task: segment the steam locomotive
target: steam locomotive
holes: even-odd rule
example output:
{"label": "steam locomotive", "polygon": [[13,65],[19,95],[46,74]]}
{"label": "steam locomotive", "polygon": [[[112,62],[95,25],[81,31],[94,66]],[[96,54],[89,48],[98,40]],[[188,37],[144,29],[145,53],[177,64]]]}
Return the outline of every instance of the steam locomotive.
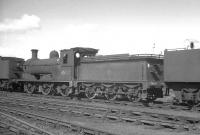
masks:
{"label": "steam locomotive", "polygon": [[39,50],[32,49],[32,58],[25,61],[19,58],[5,57],[1,57],[0,62],[0,89],[22,90],[28,93],[38,92],[45,95],[54,94],[59,94],[63,96],[77,95],[84,94],[87,98],[92,99],[99,96],[103,96],[110,101],[122,96],[126,97],[131,101],[145,100],[152,101],[158,98],[163,98],[163,90],[173,89],[175,91],[177,102],[191,102],[198,103],[200,100],[200,93],[199,89],[200,83],[200,60],[199,62],[200,54],[200,49],[167,50],[165,50],[165,55],[144,54],[128,55],[130,54],[107,55],[102,56],[100,55],[96,55],[99,51],[97,49],[76,47],[77,48],[65,49],[60,51],[60,57],[58,51],[51,51],[48,59],[39,59],[37,55]]}

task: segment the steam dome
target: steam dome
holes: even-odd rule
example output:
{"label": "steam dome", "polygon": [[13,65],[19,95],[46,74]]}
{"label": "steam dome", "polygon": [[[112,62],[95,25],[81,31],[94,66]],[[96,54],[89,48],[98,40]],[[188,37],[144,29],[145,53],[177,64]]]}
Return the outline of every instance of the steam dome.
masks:
{"label": "steam dome", "polygon": [[51,50],[49,57],[50,59],[55,58],[59,58],[59,53],[57,51],[53,50],[52,52]]}

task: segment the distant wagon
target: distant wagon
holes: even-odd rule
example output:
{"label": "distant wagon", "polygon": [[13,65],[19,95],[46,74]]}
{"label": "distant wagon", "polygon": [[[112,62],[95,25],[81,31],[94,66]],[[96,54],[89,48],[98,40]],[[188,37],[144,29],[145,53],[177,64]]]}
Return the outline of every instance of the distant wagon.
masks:
{"label": "distant wagon", "polygon": [[172,89],[175,91],[176,99],[177,99],[179,103],[185,102],[196,103],[200,102],[200,49],[176,49],[172,50],[165,50],[164,61],[164,80],[168,88]]}

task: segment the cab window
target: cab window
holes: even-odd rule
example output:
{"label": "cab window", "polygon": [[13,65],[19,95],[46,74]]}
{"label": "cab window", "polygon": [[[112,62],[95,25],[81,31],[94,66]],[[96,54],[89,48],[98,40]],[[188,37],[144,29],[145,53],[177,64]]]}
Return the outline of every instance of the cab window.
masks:
{"label": "cab window", "polygon": [[67,64],[68,62],[68,55],[66,53],[63,58],[63,64]]}

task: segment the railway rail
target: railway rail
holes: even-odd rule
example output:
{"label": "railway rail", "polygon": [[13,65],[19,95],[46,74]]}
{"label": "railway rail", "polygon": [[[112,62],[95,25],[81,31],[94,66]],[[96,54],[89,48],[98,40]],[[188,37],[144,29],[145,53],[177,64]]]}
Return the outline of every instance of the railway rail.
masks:
{"label": "railway rail", "polygon": [[3,135],[17,135],[17,132],[12,130],[12,129],[9,128],[11,127],[6,127],[6,125],[2,124],[0,126],[0,134]]}
{"label": "railway rail", "polygon": [[48,102],[44,100],[36,100],[36,98],[32,97],[32,99],[28,97],[19,99],[19,97],[15,99],[14,97],[11,97],[12,101],[7,97],[5,98],[1,98],[1,103],[0,101],[1,106],[14,107],[20,108],[23,109],[28,109],[45,112],[47,113],[51,113],[63,115],[69,114],[69,115],[77,117],[83,117],[87,119],[97,119],[105,121],[124,122],[122,123],[131,124],[135,124],[144,125],[150,127],[162,129],[168,129],[176,131],[179,130],[192,132],[194,131],[200,133],[199,131],[199,127],[200,119],[194,118],[194,117],[170,115],[150,112],[127,110],[118,109],[114,108],[99,107],[94,105],[83,105],[76,103],[68,103],[66,102],[65,104],[53,101],[52,102]]}

